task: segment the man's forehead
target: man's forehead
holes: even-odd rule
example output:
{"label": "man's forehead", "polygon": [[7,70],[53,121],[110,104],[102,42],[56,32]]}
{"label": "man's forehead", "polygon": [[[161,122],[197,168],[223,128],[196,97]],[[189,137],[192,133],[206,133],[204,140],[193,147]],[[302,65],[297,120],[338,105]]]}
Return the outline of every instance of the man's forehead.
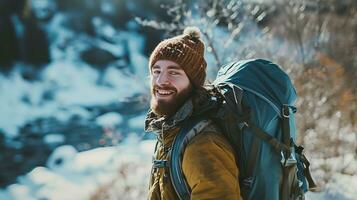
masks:
{"label": "man's forehead", "polygon": [[170,69],[183,70],[181,66],[174,62],[162,62],[158,61],[157,64],[156,62],[152,68],[153,69]]}
{"label": "man's forehead", "polygon": [[163,66],[155,65],[151,68],[156,69],[169,69],[184,70],[179,66],[173,65]]}

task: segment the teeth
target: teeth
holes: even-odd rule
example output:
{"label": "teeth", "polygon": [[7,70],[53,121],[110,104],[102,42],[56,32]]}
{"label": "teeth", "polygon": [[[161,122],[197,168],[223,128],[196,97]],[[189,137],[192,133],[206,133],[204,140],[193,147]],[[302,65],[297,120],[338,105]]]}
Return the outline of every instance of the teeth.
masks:
{"label": "teeth", "polygon": [[173,93],[173,91],[163,90],[157,90],[157,92],[161,95],[168,95]]}

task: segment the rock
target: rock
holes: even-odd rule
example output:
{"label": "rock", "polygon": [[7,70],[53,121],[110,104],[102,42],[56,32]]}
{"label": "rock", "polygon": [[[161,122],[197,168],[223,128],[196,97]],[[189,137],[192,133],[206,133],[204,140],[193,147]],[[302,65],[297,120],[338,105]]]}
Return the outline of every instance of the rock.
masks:
{"label": "rock", "polygon": [[46,164],[47,167],[53,170],[55,170],[58,168],[65,168],[66,165],[68,165],[68,163],[72,162],[75,156],[78,152],[73,146],[69,145],[65,145],[57,148],[56,148],[50,156]]}
{"label": "rock", "polygon": [[111,63],[113,62],[118,58],[115,56],[110,52],[104,49],[97,47],[94,46],[84,51],[80,54],[81,59],[88,64],[100,70],[103,70]]}

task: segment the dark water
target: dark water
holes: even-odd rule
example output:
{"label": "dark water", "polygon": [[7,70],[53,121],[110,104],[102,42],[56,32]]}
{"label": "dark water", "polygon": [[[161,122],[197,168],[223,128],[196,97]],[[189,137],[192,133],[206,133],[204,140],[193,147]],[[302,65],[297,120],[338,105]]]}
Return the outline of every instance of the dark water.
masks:
{"label": "dark water", "polygon": [[[5,187],[10,184],[16,182],[16,177],[27,173],[37,166],[45,166],[47,160],[49,156],[56,147],[63,145],[73,145],[79,151],[84,151],[98,147],[109,146],[113,146],[118,144],[130,133],[137,133],[141,138],[145,139],[151,136],[143,133],[143,129],[129,127],[128,121],[133,118],[145,114],[148,107],[148,102],[146,101],[132,99],[128,101],[102,105],[85,107],[90,113],[90,117],[86,119],[76,116],[72,116],[67,122],[62,122],[53,117],[43,118],[39,118],[29,122],[20,129],[20,134],[15,138],[10,140],[5,138],[5,133],[0,131],[0,187]],[[95,122],[95,118],[109,112],[115,112],[120,114],[123,118],[123,122],[115,127],[102,127]],[[49,143],[45,142],[45,136],[54,133],[63,136],[64,140],[59,142]]]}

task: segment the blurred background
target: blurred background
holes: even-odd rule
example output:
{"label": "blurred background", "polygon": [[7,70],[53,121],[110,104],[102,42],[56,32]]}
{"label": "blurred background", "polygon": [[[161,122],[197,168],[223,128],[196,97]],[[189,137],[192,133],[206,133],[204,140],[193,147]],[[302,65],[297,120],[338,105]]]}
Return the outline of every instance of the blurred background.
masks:
{"label": "blurred background", "polygon": [[0,199],[43,200],[62,199],[146,199],[155,134],[143,132],[144,119],[149,106],[148,57],[155,46],[163,39],[181,33],[186,26],[199,26],[206,45],[206,56],[208,63],[208,80],[213,81],[220,66],[230,61],[254,58],[265,58],[279,64],[292,78],[298,93],[297,110],[298,143],[303,145],[310,160],[313,175],[319,186],[319,192],[306,194],[308,199],[331,199],[348,200],[357,199],[357,92],[357,0],[351,0],[151,0],[0,0]]}

